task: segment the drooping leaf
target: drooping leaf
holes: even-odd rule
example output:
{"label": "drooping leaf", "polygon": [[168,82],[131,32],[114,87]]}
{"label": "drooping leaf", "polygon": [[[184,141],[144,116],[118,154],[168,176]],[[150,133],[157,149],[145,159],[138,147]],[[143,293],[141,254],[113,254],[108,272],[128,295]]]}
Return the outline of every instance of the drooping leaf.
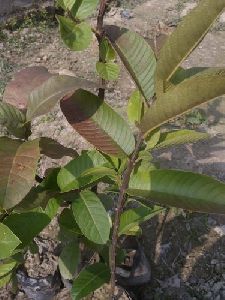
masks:
{"label": "drooping leaf", "polygon": [[63,75],[55,75],[44,83],[38,88],[33,91],[32,92],[29,97],[28,103],[27,120],[31,121],[34,118],[43,114],[47,113],[62,99],[67,95],[69,95],[79,88],[94,88],[97,86],[93,82],[87,81],[87,80],[71,76]]}
{"label": "drooping leaf", "polygon": [[157,214],[163,211],[163,209],[162,208],[157,206],[153,208],[150,208],[144,205],[142,205],[136,208],[130,209],[122,213],[120,218],[119,235],[126,234],[128,234],[135,226],[140,224],[150,219],[156,215]]}
{"label": "drooping leaf", "polygon": [[102,78],[106,80],[117,80],[119,76],[120,69],[118,64],[111,62],[105,62],[107,63],[101,62],[97,62],[96,64],[96,68],[97,72],[101,78]]}
{"label": "drooping leaf", "polygon": [[161,135],[157,145],[155,147],[156,149],[166,147],[168,147],[181,144],[189,143],[193,143],[198,141],[201,140],[209,138],[209,134],[202,132],[197,132],[193,130],[174,130],[176,131],[165,132],[161,133]]}
{"label": "drooping leaf", "polygon": [[106,33],[108,37],[125,66],[135,82],[137,86],[142,93],[146,100],[150,100],[154,93],[154,77],[156,66],[156,61],[155,56],[153,51],[147,42],[138,34],[127,29],[118,27],[113,25],[108,25],[110,26],[105,26]]}
{"label": "drooping leaf", "polygon": [[183,60],[188,56],[199,43],[206,34],[209,29],[218,16],[223,10],[225,7],[225,0],[212,1],[210,0],[202,0],[198,6],[191,11],[183,20],[176,29],[167,40],[162,48],[160,52],[159,59],[157,65],[157,76],[163,80],[168,80],[174,73]]}
{"label": "drooping leaf", "polygon": [[12,260],[2,261],[0,263],[0,278],[7,275],[10,272],[16,267],[17,263],[16,261],[11,259]]}
{"label": "drooping leaf", "polygon": [[28,99],[31,92],[47,80],[53,75],[44,67],[29,67],[27,68],[22,70],[15,74],[14,78],[10,82],[6,87],[3,97],[3,101],[8,103],[22,110],[26,110],[27,108]]}
{"label": "drooping leaf", "polygon": [[140,127],[142,132],[146,134],[150,131],[165,123],[171,119],[184,113],[199,105],[222,95],[225,94],[225,70],[217,68],[212,68],[193,76],[189,79],[185,80],[175,87],[164,94],[158,99],[153,104],[146,112],[141,122]]}
{"label": "drooping leaf", "polygon": [[40,140],[40,148],[41,154],[43,154],[53,159],[59,159],[63,157],[64,156],[76,157],[78,155],[76,151],[74,149],[65,147],[56,141],[50,138],[45,137],[41,137]]}
{"label": "drooping leaf", "polygon": [[99,0],[76,0],[74,5],[72,7],[71,11],[72,15],[80,20],[83,20],[89,16],[93,13],[94,13],[96,9],[99,2]]}
{"label": "drooping leaf", "polygon": [[8,103],[0,102],[0,124],[6,127],[9,133],[13,135],[18,138],[25,138],[28,131],[29,125],[25,125],[25,115],[18,109],[16,107],[9,104]]}
{"label": "drooping leaf", "polygon": [[82,270],[74,281],[73,284],[71,292],[72,298],[74,300],[78,300],[86,296],[100,287],[105,283],[108,283],[110,279],[110,271],[108,267],[102,263],[97,263],[92,265],[91,265]]}
{"label": "drooping leaf", "polygon": [[171,170],[154,170],[149,172],[139,172],[131,176],[128,193],[134,196],[144,197],[156,201],[161,204],[185,209],[195,211],[215,213],[219,213],[221,214],[225,213],[225,184],[210,177],[203,175],[190,172]]}
{"label": "drooping leaf", "polygon": [[145,106],[142,96],[139,90],[135,90],[132,94],[130,98],[128,103],[127,112],[128,118],[130,122],[135,124],[136,122],[139,123],[144,114]]}
{"label": "drooping leaf", "polygon": [[79,197],[73,202],[72,207],[73,213],[76,221],[82,232],[87,238],[95,243],[100,244],[104,244],[108,241],[109,237],[110,229],[110,224],[108,216],[106,211],[99,198],[91,191],[86,190],[81,192]]}
{"label": "drooping leaf", "polygon": [[2,137],[4,138],[0,138],[0,159],[1,163],[0,174],[0,206],[6,209],[12,208],[22,200],[30,190],[33,186],[38,160],[40,155],[39,144],[39,139],[22,143],[21,141],[8,139],[10,138]]}
{"label": "drooping leaf", "polygon": [[59,268],[61,276],[65,279],[71,280],[74,276],[78,266],[80,256],[79,243],[78,241],[72,241],[65,245],[59,257]]}
{"label": "drooping leaf", "polygon": [[4,224],[9,227],[10,230],[19,238],[22,243],[23,247],[29,244],[33,239],[36,236],[49,224],[51,220],[45,213],[33,212],[26,212],[24,213],[14,213],[10,215],[4,220]]}
{"label": "drooping leaf", "polygon": [[104,38],[103,38],[100,44],[99,48],[101,61],[103,62],[107,62],[114,61],[116,57],[116,53],[115,51],[109,42],[108,39]]}
{"label": "drooping leaf", "polygon": [[82,174],[89,169],[91,169],[95,167],[107,166],[108,164],[107,160],[105,159],[103,155],[98,152],[96,150],[84,152],[78,157],[69,162],[69,163],[60,170],[57,181],[60,188],[62,192],[69,192],[67,191],[78,189],[84,185],[86,185],[96,180],[97,179],[102,177],[102,175],[94,177],[92,176],[89,178],[82,178]]}
{"label": "drooping leaf", "polygon": [[11,256],[13,252],[16,248],[21,242],[17,236],[5,225],[1,223],[0,224],[0,259],[2,259],[7,258]]}
{"label": "drooping leaf", "polygon": [[62,16],[57,15],[57,19],[59,23],[60,27],[60,29],[61,37],[65,44],[68,48],[74,51],[80,51],[84,50],[89,47],[90,43],[91,43],[93,34],[91,28],[89,24],[85,22],[79,23],[77,24],[69,18]]}
{"label": "drooping leaf", "polygon": [[118,114],[104,101],[92,93],[82,90],[78,90],[68,99],[61,102],[61,108],[70,125],[99,150],[108,154],[119,157],[129,155],[133,152],[135,145],[135,140],[130,128],[122,117]]}

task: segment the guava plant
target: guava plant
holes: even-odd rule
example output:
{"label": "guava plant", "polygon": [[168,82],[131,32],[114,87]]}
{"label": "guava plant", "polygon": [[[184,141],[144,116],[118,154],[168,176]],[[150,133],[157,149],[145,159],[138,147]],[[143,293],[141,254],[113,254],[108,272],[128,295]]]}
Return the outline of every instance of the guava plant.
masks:
{"label": "guava plant", "polygon": [[[57,216],[60,227],[59,239],[62,245],[62,250],[59,260],[59,268],[62,277],[73,282],[71,291],[72,299],[81,299],[105,283],[111,283],[111,299],[114,299],[116,279],[116,267],[121,259],[121,240],[128,235],[141,235],[140,223],[149,219],[168,206],[209,213],[225,213],[225,184],[207,176],[179,170],[158,169],[152,160],[151,151],[179,144],[192,143],[208,137],[206,133],[189,130],[169,130],[165,123],[201,104],[225,94],[225,68],[202,68],[198,67],[187,69],[181,67],[182,62],[196,47],[225,7],[225,0],[203,0],[183,20],[168,38],[158,54],[155,54],[143,37],[133,31],[113,25],[104,26],[103,21],[107,5],[106,0],[59,0],[58,5],[65,11],[64,15],[57,16],[62,40],[71,51],[81,51],[91,46],[93,38],[97,39],[99,47],[99,56],[96,63],[96,72],[101,80],[96,94],[96,83],[81,78],[63,75],[51,74],[43,67],[31,67],[19,72],[7,86],[0,107],[0,121],[10,134],[0,138],[0,260],[0,286],[4,285],[14,278],[18,267],[23,264],[25,252],[32,247],[33,239],[49,224],[53,217]],[[35,118],[49,112],[58,102],[70,126],[94,147],[78,153],[72,149],[65,148],[54,140],[44,137],[37,139],[31,139],[32,122]],[[127,108],[128,122],[105,101],[105,92],[109,80],[123,80],[119,77],[120,67],[116,62],[120,59],[134,81],[137,88],[130,97]],[[46,171],[44,178],[37,176],[37,165],[42,154],[55,158],[70,156],[71,160],[63,167]],[[99,255],[99,262],[87,266],[77,274],[77,269],[80,259],[81,243],[95,250]],[[97,27],[92,27],[86,19],[96,10],[98,5]]]}

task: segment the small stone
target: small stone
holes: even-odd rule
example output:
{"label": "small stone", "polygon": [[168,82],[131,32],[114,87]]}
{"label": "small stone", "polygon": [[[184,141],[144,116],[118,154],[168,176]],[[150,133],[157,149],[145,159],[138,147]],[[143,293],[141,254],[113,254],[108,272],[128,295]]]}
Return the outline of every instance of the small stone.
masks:
{"label": "small stone", "polygon": [[225,225],[221,225],[223,226],[217,226],[212,229],[218,234],[218,235],[222,237],[223,236],[225,235]]}
{"label": "small stone", "polygon": [[44,55],[42,59],[45,63],[48,59],[48,58],[45,54],[45,57]]}
{"label": "small stone", "polygon": [[211,265],[216,265],[218,262],[218,260],[216,259],[212,259],[211,261]]}
{"label": "small stone", "polygon": [[4,44],[2,43],[0,43],[0,49],[1,51],[4,47]]}
{"label": "small stone", "polygon": [[134,18],[133,17],[133,15],[130,10],[126,9],[124,10],[122,10],[120,14],[121,16],[121,18],[128,19]]}
{"label": "small stone", "polygon": [[36,60],[36,62],[41,62],[41,58],[39,57],[37,57]]}

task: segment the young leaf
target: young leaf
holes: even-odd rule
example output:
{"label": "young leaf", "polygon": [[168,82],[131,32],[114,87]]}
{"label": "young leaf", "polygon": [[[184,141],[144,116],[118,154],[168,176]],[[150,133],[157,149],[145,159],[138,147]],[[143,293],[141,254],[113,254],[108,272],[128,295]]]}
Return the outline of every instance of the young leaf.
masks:
{"label": "young leaf", "polygon": [[18,109],[16,107],[9,104],[8,103],[0,102],[0,124],[6,127],[10,134],[11,134],[18,138],[25,138],[26,134],[28,130],[27,126],[25,126],[26,119],[24,114]]}
{"label": "young leaf", "polygon": [[183,60],[188,56],[199,43],[206,34],[209,29],[218,16],[223,10],[225,7],[225,0],[212,1],[210,0],[202,0],[198,6],[191,11],[191,13],[186,16],[176,29],[167,40],[164,45],[160,52],[159,59],[157,65],[157,76],[163,80],[169,80]]}
{"label": "young leaf", "polygon": [[26,195],[32,187],[34,182],[36,169],[40,154],[39,145],[39,139],[22,143],[21,141],[8,139],[10,138],[2,137],[4,138],[0,138],[0,159],[1,163],[0,174],[1,181],[0,182],[0,207],[7,209],[11,208],[18,204]]}
{"label": "young leaf", "polygon": [[146,100],[150,100],[150,99],[154,94],[154,77],[156,66],[156,59],[153,51],[147,42],[138,34],[127,29],[118,27],[113,25],[108,25],[110,26],[105,26],[106,33],[108,37],[125,66],[135,82],[137,86],[142,93]]}
{"label": "young leaf", "polygon": [[32,91],[42,84],[52,76],[45,67],[29,67],[27,68],[22,70],[17,73],[16,73],[14,77],[6,87],[3,97],[3,101],[12,105],[18,108],[19,109],[26,110],[29,96]]}
{"label": "young leaf", "polygon": [[69,95],[79,88],[95,88],[96,86],[94,83],[80,78],[64,75],[55,75],[44,83],[38,88],[33,91],[32,92],[29,97],[28,103],[27,120],[31,121],[33,118],[49,112],[58,102],[66,96]]}
{"label": "young leaf", "polygon": [[85,19],[93,13],[94,13],[96,9],[99,2],[99,0],[76,0],[74,5],[72,7],[71,12],[73,16],[80,20],[84,20]]}
{"label": "young leaf", "polygon": [[13,252],[16,248],[21,242],[17,236],[5,225],[1,223],[0,224],[0,259],[2,259],[7,258],[11,256]]}
{"label": "young leaf", "polygon": [[142,206],[136,208],[130,209],[122,213],[120,218],[119,235],[126,234],[136,225],[138,225],[143,222],[148,220],[155,216],[157,214],[163,211],[163,209],[162,208],[157,206],[153,208],[150,208],[143,205],[140,205]]}
{"label": "young leaf", "polygon": [[23,247],[29,244],[33,239],[36,236],[49,224],[51,220],[46,214],[37,212],[27,212],[25,213],[19,213],[21,214],[14,213],[10,215],[4,220],[4,224],[9,227],[10,230],[19,238],[22,243]]}
{"label": "young leaf", "polygon": [[73,190],[78,189],[83,186],[96,181],[97,180],[102,177],[102,173],[98,176],[92,176],[88,178],[82,178],[82,174],[89,169],[91,169],[95,167],[107,166],[108,164],[107,160],[105,159],[103,155],[98,152],[94,150],[92,151],[88,151],[84,152],[78,157],[71,161],[65,166],[61,169],[58,175],[57,181],[60,188],[62,192],[67,192]]}
{"label": "young leaf", "polygon": [[77,0],[59,0],[56,2],[58,2],[57,4],[65,10],[71,10],[73,6]]}
{"label": "young leaf", "polygon": [[70,98],[61,102],[61,108],[70,125],[98,149],[105,153],[119,157],[123,157],[129,155],[133,152],[135,145],[135,140],[130,128],[123,118],[118,114],[102,99],[91,93],[80,89],[73,94]]}
{"label": "young leaf", "polygon": [[102,263],[97,263],[87,267],[81,271],[76,279],[74,280],[71,292],[72,298],[74,300],[78,300],[86,296],[100,287],[105,283],[108,283],[110,279],[110,271],[108,267]]}
{"label": "young leaf", "polygon": [[43,154],[53,159],[59,159],[63,157],[63,156],[67,156],[74,157],[78,156],[78,154],[75,150],[71,148],[67,148],[62,145],[56,141],[50,138],[45,137],[41,137],[40,140],[40,148],[41,154]]}
{"label": "young leaf", "polygon": [[66,17],[57,15],[57,20],[58,20],[60,27],[60,31],[62,40],[63,40],[67,47],[74,51],[80,51],[84,50],[89,47],[90,43],[91,43],[93,34],[90,26],[88,23],[84,22],[77,24],[73,21]]}
{"label": "young leaf", "polygon": [[7,275],[10,272],[16,267],[17,263],[16,261],[11,259],[12,260],[5,261],[1,261],[0,264],[0,278]]}
{"label": "young leaf", "polygon": [[136,122],[139,123],[144,114],[145,106],[142,96],[139,90],[135,90],[132,94],[130,98],[128,103],[127,112],[128,118],[130,122],[135,124]]}
{"label": "young leaf", "polygon": [[80,254],[79,245],[78,241],[72,241],[65,245],[59,257],[59,268],[61,276],[65,279],[71,280],[74,276],[78,266]]}
{"label": "young leaf", "polygon": [[73,202],[72,207],[73,213],[76,221],[82,232],[87,238],[95,243],[100,244],[104,244],[108,241],[109,237],[110,229],[110,224],[108,216],[106,211],[99,198],[91,191],[86,190],[81,192],[79,197]]}
{"label": "young leaf", "polygon": [[130,180],[128,194],[141,197],[151,198],[161,204],[185,209],[195,211],[215,213],[219,213],[221,214],[225,213],[225,184],[207,176],[190,172],[171,170],[155,170],[148,172],[142,171],[132,175]]}
{"label": "young leaf", "polygon": [[102,61],[103,62],[107,62],[114,61],[116,58],[116,53],[115,51],[109,42],[106,38],[103,38],[103,39],[100,44],[100,51],[99,49],[100,53],[100,57]]}
{"label": "young leaf", "polygon": [[105,79],[106,80],[114,80],[118,79],[120,70],[119,65],[115,63],[111,62],[105,62],[107,63],[101,62],[97,62],[96,64],[96,68],[97,72],[101,78]]}
{"label": "young leaf", "polygon": [[161,128],[156,128],[156,129],[149,133],[149,134],[145,139],[147,145],[146,146],[146,150],[150,150],[154,148],[158,143],[160,139],[161,134],[160,129]]}
{"label": "young leaf", "polygon": [[181,144],[189,143],[193,143],[198,141],[201,140],[209,138],[209,134],[202,132],[197,132],[193,130],[174,130],[176,131],[165,132],[161,133],[161,135],[157,145],[156,144],[155,148],[161,148],[168,147]]}
{"label": "young leaf", "polygon": [[60,199],[56,197],[49,199],[45,209],[42,211],[51,219],[53,219],[56,215],[59,209],[60,205]]}
{"label": "young leaf", "polygon": [[142,120],[140,125],[141,131],[147,135],[149,131],[153,130],[162,124],[167,122],[177,116],[185,113],[195,107],[199,105],[222,95],[225,94],[225,69],[212,68],[193,76],[189,79],[185,80],[175,87],[164,94],[158,99],[153,104],[146,112]]}

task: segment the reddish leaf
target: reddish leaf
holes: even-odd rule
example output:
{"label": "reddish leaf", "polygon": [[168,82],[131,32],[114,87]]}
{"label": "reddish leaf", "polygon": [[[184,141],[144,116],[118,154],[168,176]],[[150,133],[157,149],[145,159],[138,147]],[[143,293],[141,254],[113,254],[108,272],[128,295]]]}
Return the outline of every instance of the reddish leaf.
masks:
{"label": "reddish leaf", "polygon": [[52,76],[54,76],[44,67],[31,67],[24,69],[15,74],[14,78],[10,81],[5,90],[3,97],[3,101],[15,106],[20,109],[25,110],[26,110],[27,106],[28,98],[30,94],[33,90],[39,86]]}
{"label": "reddish leaf", "polygon": [[97,96],[89,92],[80,89],[74,93],[71,97],[68,97],[61,101],[61,108],[68,121],[76,131],[77,131],[92,144],[101,151],[111,155],[122,157],[129,155],[133,152],[135,145],[135,139],[129,127],[123,118],[113,110],[110,106]]}

